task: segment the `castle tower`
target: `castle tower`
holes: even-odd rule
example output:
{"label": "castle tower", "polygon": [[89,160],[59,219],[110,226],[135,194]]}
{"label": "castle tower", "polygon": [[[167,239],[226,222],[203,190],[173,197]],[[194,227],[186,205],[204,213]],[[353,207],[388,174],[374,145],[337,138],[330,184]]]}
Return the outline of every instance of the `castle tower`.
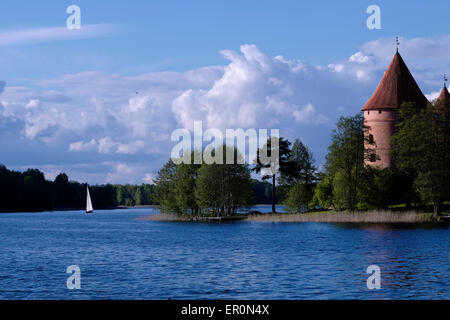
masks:
{"label": "castle tower", "polygon": [[450,110],[448,110],[450,106],[450,94],[445,84],[440,94],[435,103],[435,107],[439,109],[443,112],[447,112],[446,113],[450,112]]}
{"label": "castle tower", "polygon": [[383,169],[392,167],[393,165],[391,157],[389,153],[391,145],[390,138],[394,133],[395,125],[398,121],[398,111],[403,102],[413,102],[420,106],[426,106],[427,101],[397,50],[388,68],[385,72],[381,80],[374,93],[361,110],[364,112],[364,123],[370,129],[365,132],[367,143],[371,143],[370,148],[375,149],[375,154],[371,158],[365,160],[365,164]]}

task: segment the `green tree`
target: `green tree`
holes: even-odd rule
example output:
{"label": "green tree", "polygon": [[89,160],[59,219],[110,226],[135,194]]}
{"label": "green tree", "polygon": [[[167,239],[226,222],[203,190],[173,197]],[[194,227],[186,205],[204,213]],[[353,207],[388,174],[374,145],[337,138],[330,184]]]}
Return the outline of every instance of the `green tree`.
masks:
{"label": "green tree", "polygon": [[158,172],[157,176],[155,180],[155,191],[154,195],[157,202],[158,201],[163,211],[172,211],[177,213],[181,213],[181,211],[177,204],[175,196],[175,178],[177,165],[170,159]]}
{"label": "green tree", "polygon": [[116,185],[116,200],[119,205],[124,205],[124,192],[125,194],[124,187],[121,185]]}
{"label": "green tree", "polygon": [[143,197],[144,199],[143,193],[141,187],[137,186],[136,189],[134,196],[134,199],[135,205],[142,205],[143,203]]}
{"label": "green tree", "polygon": [[316,169],[314,165],[314,160],[311,151],[298,139],[296,139],[293,145],[289,159],[289,170],[282,172],[278,184],[287,186],[287,196],[284,203],[290,211],[300,210],[306,208],[307,210],[312,199],[313,199],[315,182],[315,173]]}
{"label": "green tree", "polygon": [[183,212],[186,212],[190,208],[192,214],[198,213],[198,208],[195,196],[195,188],[197,176],[197,173],[199,165],[193,164],[186,164],[182,163],[177,166],[175,174],[175,178],[174,189],[176,202],[179,209]]}
{"label": "green tree", "polygon": [[298,182],[294,182],[289,188],[287,194],[286,200],[284,202],[288,211],[293,212],[304,212],[308,210],[310,201],[312,200],[312,188],[305,184]]}
{"label": "green tree", "polygon": [[391,139],[392,147],[391,151],[396,165],[403,171],[407,173],[415,172],[414,186],[423,201],[432,201],[434,213],[437,216],[441,214],[443,200],[450,198],[450,121],[448,101],[444,106],[438,105],[434,106],[430,104],[425,108],[419,108],[415,105],[410,103],[402,105],[400,112],[401,120],[398,125],[397,132]]}
{"label": "green tree", "polygon": [[328,149],[329,151],[326,160],[326,167],[327,173],[332,175],[334,204],[340,209],[355,210],[361,199],[360,195],[360,186],[364,179],[364,160],[369,159],[374,150],[370,148],[372,142],[365,138],[364,132],[369,129],[364,124],[364,118],[360,113],[352,117],[341,117],[337,123],[337,127],[332,134],[332,142]]}
{"label": "green tree", "polygon": [[314,203],[318,205],[323,208],[327,208],[331,207],[336,208],[333,202],[333,177],[331,174],[321,173],[319,175],[319,182],[316,187],[314,191],[314,195],[313,199]]}
{"label": "green tree", "polygon": [[[249,206],[251,201],[252,187],[250,172],[247,164],[241,164],[242,157],[237,149],[232,147],[223,146],[218,148],[223,148],[222,152],[223,156],[223,164],[218,163],[208,164],[202,164],[198,171],[198,175],[196,185],[195,194],[198,206],[203,209],[210,209],[215,213],[221,215],[228,215],[235,214],[240,207]],[[233,152],[234,158],[233,164],[226,164],[226,155]],[[216,150],[211,153],[215,154]]]}
{"label": "green tree", "polygon": [[[257,150],[257,154],[255,162],[255,166],[252,170],[261,175],[263,180],[272,179],[272,212],[276,213],[276,177],[278,172],[287,176],[291,176],[293,171],[292,163],[290,159],[291,152],[290,147],[291,143],[287,140],[281,137],[269,137],[266,143],[262,147]],[[275,157],[274,161],[268,162],[263,161],[263,156],[267,156],[270,160],[274,154],[278,154],[278,157]],[[272,147],[272,141],[273,140],[274,144]]]}

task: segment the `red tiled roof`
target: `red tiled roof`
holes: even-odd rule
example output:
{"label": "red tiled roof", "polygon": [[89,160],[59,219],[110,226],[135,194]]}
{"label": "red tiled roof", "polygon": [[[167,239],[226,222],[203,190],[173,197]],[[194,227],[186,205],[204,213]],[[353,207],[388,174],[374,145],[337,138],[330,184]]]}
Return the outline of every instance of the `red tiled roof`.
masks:
{"label": "red tiled roof", "polygon": [[374,93],[362,109],[363,110],[390,109],[399,108],[403,102],[414,102],[421,106],[425,106],[428,101],[421,91],[399,53],[397,52],[391,62],[387,70],[384,74]]}

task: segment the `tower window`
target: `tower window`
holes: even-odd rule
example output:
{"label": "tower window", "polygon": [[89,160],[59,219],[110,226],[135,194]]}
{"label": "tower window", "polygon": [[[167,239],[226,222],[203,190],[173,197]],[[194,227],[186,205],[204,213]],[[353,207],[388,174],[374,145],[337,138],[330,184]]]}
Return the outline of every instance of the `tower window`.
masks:
{"label": "tower window", "polygon": [[382,110],[378,110],[378,113],[381,114],[382,112]]}
{"label": "tower window", "polygon": [[367,114],[370,115],[370,111],[368,111]]}
{"label": "tower window", "polygon": [[372,153],[371,155],[370,153],[370,162],[375,162],[376,160],[376,154]]}
{"label": "tower window", "polygon": [[374,143],[374,138],[372,134],[369,134],[368,139],[369,143],[372,144]]}

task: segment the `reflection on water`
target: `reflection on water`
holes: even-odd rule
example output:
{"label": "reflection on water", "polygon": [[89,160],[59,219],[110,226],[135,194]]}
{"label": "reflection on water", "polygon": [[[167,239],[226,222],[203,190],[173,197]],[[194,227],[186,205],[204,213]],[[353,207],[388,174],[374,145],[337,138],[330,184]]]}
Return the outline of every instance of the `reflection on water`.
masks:
{"label": "reflection on water", "polygon": [[[218,224],[172,223],[140,220],[156,209],[129,209],[131,210],[97,211],[91,216],[78,212],[0,214],[0,298],[7,299],[168,299],[379,299],[448,299],[450,291],[448,243],[450,239],[449,227],[431,225],[421,226],[333,224],[329,223],[277,223],[249,222]],[[81,267],[81,290],[67,290],[66,285],[66,267],[74,264]],[[366,286],[366,268],[373,264],[381,267],[381,290],[368,290]]]}

